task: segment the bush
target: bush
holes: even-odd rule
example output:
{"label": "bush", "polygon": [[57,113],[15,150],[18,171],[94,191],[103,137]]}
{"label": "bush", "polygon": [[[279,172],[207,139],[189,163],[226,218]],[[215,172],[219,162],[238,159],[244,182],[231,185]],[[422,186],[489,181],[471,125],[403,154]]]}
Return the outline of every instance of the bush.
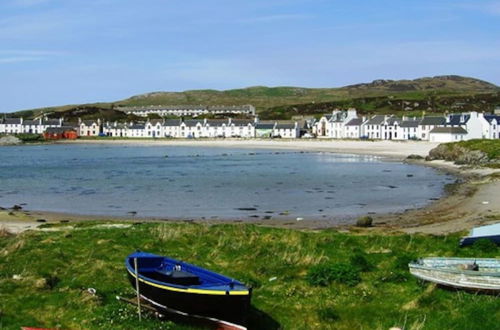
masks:
{"label": "bush", "polygon": [[421,156],[416,154],[410,154],[407,158],[407,159],[412,160],[421,160],[425,158]]}
{"label": "bush", "polygon": [[488,252],[493,252],[497,251],[497,245],[489,239],[483,238],[474,242],[473,247],[475,249],[481,252],[490,253]]}
{"label": "bush", "polygon": [[394,265],[394,269],[408,271],[408,264],[413,261],[417,260],[419,258],[415,255],[413,254],[404,253],[406,254],[398,255],[395,260]]}
{"label": "bush", "polygon": [[334,308],[330,307],[325,307],[327,308],[322,308],[317,311],[317,316],[318,314],[319,319],[325,322],[330,322],[339,320],[340,318],[338,314]]}
{"label": "bush", "polygon": [[307,276],[307,280],[310,285],[319,286],[327,286],[333,282],[342,283],[350,286],[354,286],[358,284],[361,280],[358,268],[350,264],[342,263],[332,263],[328,264],[321,264],[314,266],[308,271]]}
{"label": "bush", "polygon": [[43,135],[26,133],[27,134],[19,134],[15,137],[17,137],[24,142],[36,142],[44,140],[42,136]]}
{"label": "bush", "polygon": [[358,218],[356,222],[356,226],[361,227],[372,227],[373,222],[373,218],[369,216],[363,216],[365,217]]}
{"label": "bush", "polygon": [[369,271],[373,269],[373,266],[366,258],[363,253],[357,253],[350,257],[350,263],[360,271],[365,272]]}

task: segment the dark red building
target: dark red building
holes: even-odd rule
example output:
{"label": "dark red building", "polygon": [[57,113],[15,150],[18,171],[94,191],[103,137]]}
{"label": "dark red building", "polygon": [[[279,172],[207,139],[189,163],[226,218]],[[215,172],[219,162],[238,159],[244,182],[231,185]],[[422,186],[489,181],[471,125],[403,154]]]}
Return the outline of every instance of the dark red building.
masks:
{"label": "dark red building", "polygon": [[45,132],[43,133],[44,139],[49,140],[70,139],[77,139],[78,135],[76,131],[71,127],[66,127],[62,126],[64,127],[57,127],[47,128]]}

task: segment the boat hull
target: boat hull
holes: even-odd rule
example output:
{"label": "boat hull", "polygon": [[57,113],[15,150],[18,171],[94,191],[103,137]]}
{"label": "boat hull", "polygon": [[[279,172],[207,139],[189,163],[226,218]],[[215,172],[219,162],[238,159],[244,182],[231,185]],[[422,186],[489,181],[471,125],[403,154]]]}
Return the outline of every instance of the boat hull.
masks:
{"label": "boat hull", "polygon": [[[419,263],[409,263],[409,269],[411,274],[420,279],[436,283],[440,285],[460,289],[495,293],[500,292],[500,267],[498,261],[491,259],[469,259],[451,258],[447,259],[443,258],[430,258],[421,260]],[[459,269],[460,265],[471,264],[477,262],[481,271]]]}
{"label": "boat hull", "polygon": [[[176,291],[165,288],[161,288],[147,281],[140,279],[139,284],[139,290],[141,295],[159,307],[163,306],[187,314],[201,316],[218,319],[240,325],[246,325],[247,314],[250,307],[251,292],[244,295],[222,294],[208,294]],[[128,271],[128,277],[131,284],[136,290],[136,277]]]}

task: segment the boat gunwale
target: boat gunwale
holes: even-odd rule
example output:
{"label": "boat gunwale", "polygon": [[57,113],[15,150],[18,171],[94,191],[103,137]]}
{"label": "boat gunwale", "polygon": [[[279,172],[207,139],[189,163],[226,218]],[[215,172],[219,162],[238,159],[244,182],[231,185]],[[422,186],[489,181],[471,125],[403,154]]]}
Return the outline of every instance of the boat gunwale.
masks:
{"label": "boat gunwale", "polygon": [[[138,280],[152,286],[162,289],[179,292],[188,293],[198,294],[217,295],[250,295],[251,290],[242,283],[238,281],[234,281],[238,284],[246,288],[243,290],[239,290],[230,288],[225,290],[224,289],[194,288],[187,286],[179,285],[171,283],[159,281],[148,277],[138,273]],[[130,260],[133,254],[132,254],[126,257],[125,263],[127,270],[132,277],[136,278],[135,270],[131,267]],[[200,269],[205,272],[212,273],[217,275],[231,280],[231,278],[225,276],[205,269],[195,265],[187,264]],[[157,257],[166,258],[164,257],[154,255]],[[225,284],[221,284],[218,286],[222,286]],[[175,259],[168,258],[168,259],[175,260]]]}
{"label": "boat gunwale", "polygon": [[482,271],[466,270],[456,269],[449,267],[442,267],[430,266],[417,263],[418,261],[414,262],[410,262],[408,265],[410,272],[412,268],[446,273],[461,274],[473,276],[481,276],[500,277],[500,260],[495,258],[466,258],[452,257],[448,258],[444,257],[429,257],[425,258],[419,259],[419,261],[432,260],[439,261],[448,260],[453,261],[474,262],[488,262],[497,263],[499,271],[497,272],[488,272]]}

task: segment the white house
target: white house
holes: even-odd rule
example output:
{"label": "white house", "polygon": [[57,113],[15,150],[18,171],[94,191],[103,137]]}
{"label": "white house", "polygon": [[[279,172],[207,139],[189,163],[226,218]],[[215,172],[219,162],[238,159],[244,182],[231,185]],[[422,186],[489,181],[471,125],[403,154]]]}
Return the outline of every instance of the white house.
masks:
{"label": "white house", "polygon": [[419,133],[419,125],[420,121],[415,119],[406,119],[408,120],[403,120],[399,126],[399,130],[395,139],[400,140],[410,140],[410,139],[414,140],[419,139],[420,134]]}
{"label": "white house", "polygon": [[180,127],[181,123],[181,120],[177,119],[168,119],[164,121],[163,126],[163,136],[165,137],[176,138],[181,137],[181,131]]}
{"label": "white house", "polygon": [[201,121],[197,120],[186,120],[181,123],[180,128],[180,137],[185,138],[197,138],[202,137],[202,133],[203,125]]}
{"label": "white house", "polygon": [[421,140],[425,140],[429,141],[430,137],[429,138],[430,132],[430,131],[436,127],[445,125],[446,121],[446,117],[434,116],[426,116],[428,117],[423,117],[419,124],[419,128],[418,129],[419,133],[419,137]]}
{"label": "white house", "polygon": [[232,135],[229,126],[229,121],[227,120],[216,120],[218,119],[209,120],[205,119],[202,128],[201,136],[206,137],[229,137]]}
{"label": "white house", "polygon": [[362,137],[363,135],[362,129],[364,120],[364,118],[354,118],[345,124],[344,138],[353,139],[358,139]]}
{"label": "white house", "polygon": [[484,118],[488,121],[489,125],[486,138],[491,139],[500,139],[500,116],[494,115],[485,115]]}
{"label": "white house", "polygon": [[229,121],[229,125],[233,128],[233,132],[232,136],[235,137],[250,138],[255,137],[255,128],[254,123],[256,123],[252,120],[240,119],[230,119]]}
{"label": "white house", "polygon": [[19,134],[23,133],[23,118],[4,118],[1,125],[0,126],[3,128],[0,128],[0,133],[7,134]]}
{"label": "white house", "polygon": [[151,119],[146,122],[145,127],[146,133],[145,131],[145,136],[147,137],[151,137],[155,138],[162,137],[164,136],[163,129],[163,119]]}
{"label": "white house", "polygon": [[455,114],[448,115],[445,126],[450,127],[460,127],[464,129],[467,133],[464,138],[465,140],[486,138],[489,125],[490,125],[482,113],[474,112],[469,113]]}
{"label": "white house", "polygon": [[360,137],[365,137],[371,139],[381,139],[382,137],[381,128],[385,121],[386,116],[382,115],[375,115],[362,124],[362,134],[364,134]]}
{"label": "white house", "polygon": [[357,118],[357,113],[356,109],[349,109],[347,110],[335,110],[330,114],[324,115],[316,124],[316,133],[318,137],[323,137],[334,138],[339,139],[344,137],[344,131],[345,125],[352,119]]}
{"label": "white house", "polygon": [[100,119],[94,120],[80,120],[79,118],[79,122],[80,136],[98,136],[101,132],[101,123]]}
{"label": "white house", "polygon": [[291,123],[293,122],[288,122],[290,123],[278,123],[274,126],[273,133],[273,137],[290,138],[299,138],[300,136],[300,129],[297,122]]}
{"label": "white house", "polygon": [[461,127],[454,127],[449,126],[445,127],[436,127],[430,131],[430,135],[429,142],[455,142],[464,140],[467,135],[467,131]]}
{"label": "white house", "polygon": [[127,137],[128,135],[128,124],[126,123],[121,123],[115,122],[112,124],[106,123],[103,128],[103,132],[106,136],[115,137]]}

